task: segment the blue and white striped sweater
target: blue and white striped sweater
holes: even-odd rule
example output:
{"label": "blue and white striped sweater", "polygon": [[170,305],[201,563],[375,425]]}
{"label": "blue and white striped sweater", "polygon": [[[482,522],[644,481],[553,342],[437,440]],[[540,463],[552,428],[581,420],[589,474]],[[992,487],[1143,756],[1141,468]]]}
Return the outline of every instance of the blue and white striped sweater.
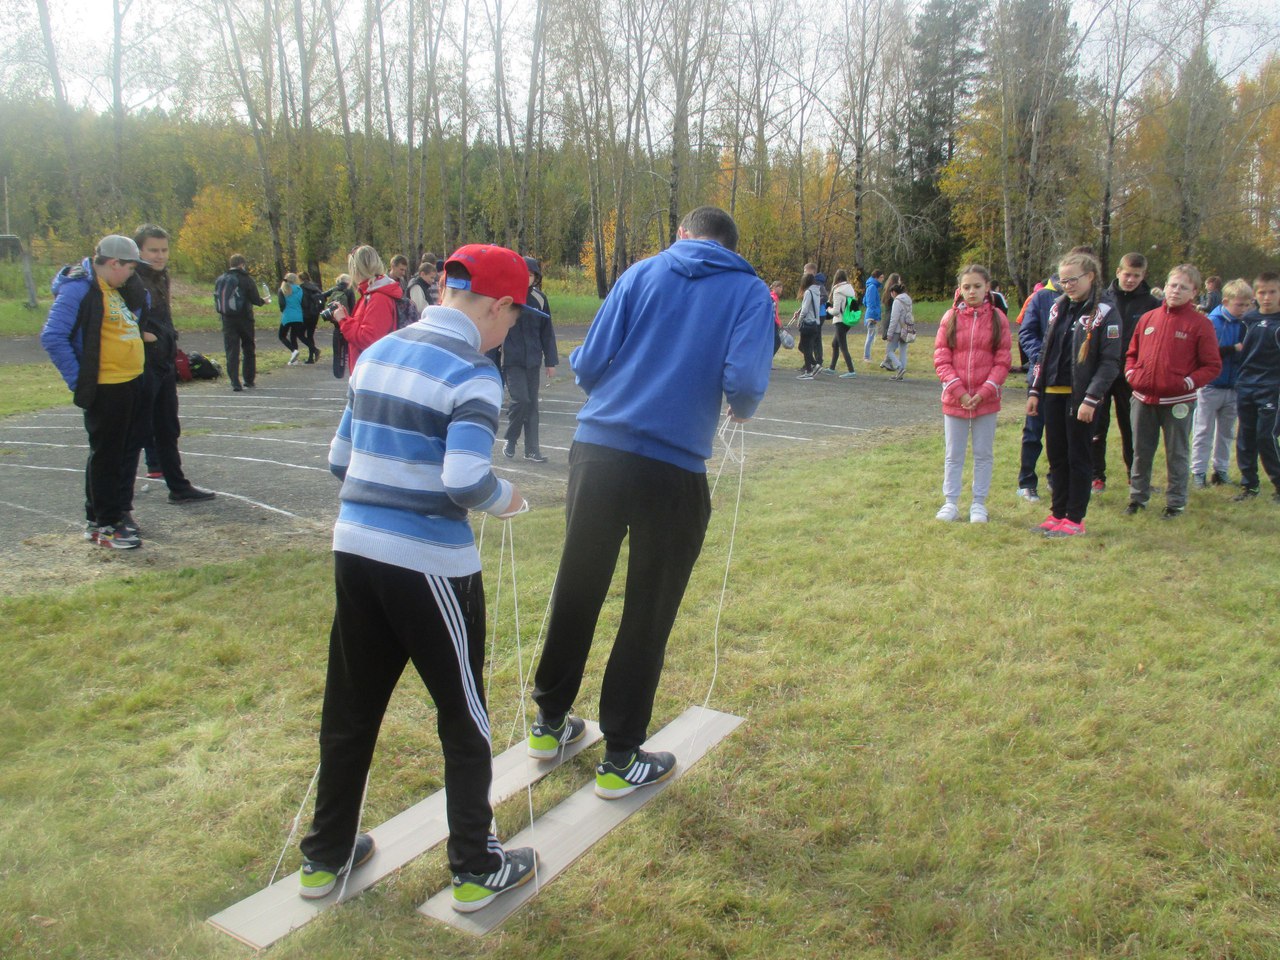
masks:
{"label": "blue and white striped sweater", "polygon": [[480,564],[467,514],[472,509],[498,514],[509,510],[514,488],[493,474],[490,457],[499,419],[502,388],[496,367],[479,352],[480,334],[469,318],[452,307],[428,307],[420,321],[385,337],[364,351],[350,378],[347,405],[330,449],[330,469],[342,481],[339,516],[334,530],[333,550],[351,553],[425,573],[456,577],[478,572]]}

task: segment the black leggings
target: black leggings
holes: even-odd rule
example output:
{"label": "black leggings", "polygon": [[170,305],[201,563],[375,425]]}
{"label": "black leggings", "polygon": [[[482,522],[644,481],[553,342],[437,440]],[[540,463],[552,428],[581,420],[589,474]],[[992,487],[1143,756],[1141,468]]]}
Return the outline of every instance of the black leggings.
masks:
{"label": "black leggings", "polygon": [[291,351],[296,351],[300,342],[308,347],[309,355],[317,352],[314,342],[314,338],[303,323],[290,323],[280,326],[278,334],[280,342]]}
{"label": "black leggings", "polygon": [[835,369],[842,353],[849,372],[853,372],[854,368],[846,341],[849,328],[842,322],[838,321],[833,324],[833,331],[832,352],[830,369]]}
{"label": "black leggings", "polygon": [[802,323],[800,327],[799,343],[805,364],[805,369],[811,371],[822,366],[821,339],[821,328],[815,325],[811,326]]}

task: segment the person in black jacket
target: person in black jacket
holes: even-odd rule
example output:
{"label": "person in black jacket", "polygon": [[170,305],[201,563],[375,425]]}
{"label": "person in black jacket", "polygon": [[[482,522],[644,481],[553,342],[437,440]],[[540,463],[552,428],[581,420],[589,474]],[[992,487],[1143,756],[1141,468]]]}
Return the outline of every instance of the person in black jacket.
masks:
{"label": "person in black jacket", "polygon": [[303,290],[302,307],[304,326],[303,342],[308,346],[308,357],[303,363],[314,364],[322,353],[315,343],[315,332],[318,325],[320,313],[325,301],[319,285],[312,281],[309,273],[303,272],[299,275],[300,285]]}
{"label": "person in black jacket", "polygon": [[1095,410],[1122,368],[1121,321],[1113,305],[1101,296],[1100,266],[1090,253],[1069,253],[1059,264],[1057,285],[1064,291],[1049,311],[1039,356],[1035,365],[1027,405],[1027,418],[1042,417],[1052,493],[1052,512],[1038,528],[1048,537],[1069,537],[1085,533],[1084,520],[1091,494],[1091,436]]}
{"label": "person in black jacket", "polygon": [[541,276],[540,261],[531,257],[524,257],[530,276],[530,285],[525,306],[519,319],[504,341],[501,354],[504,377],[511,401],[508,413],[509,424],[505,436],[504,456],[514,458],[518,438],[524,433],[524,459],[538,463],[546,462],[547,458],[541,453],[539,439],[538,395],[544,365],[547,378],[553,377],[558,361],[557,345],[547,298],[540,288]]}
{"label": "person in black jacket", "polygon": [[133,287],[144,304],[140,322],[145,356],[142,398],[135,420],[134,431],[126,448],[122,481],[122,496],[127,512],[131,515],[134,483],[140,450],[145,446],[151,451],[169,490],[168,498],[171,503],[185,503],[212,499],[215,493],[194,486],[183,472],[178,442],[181,432],[178,410],[176,358],[178,335],[173,322],[170,303],[170,279],[167,269],[169,254],[169,234],[156,224],[144,224],[136,229],[134,236],[142,261],[126,285],[126,291]]}
{"label": "person in black jacket", "polygon": [[[218,308],[221,316],[226,358],[226,367],[233,391],[238,392],[242,390],[241,375],[245,386],[253,388],[256,377],[256,348],[253,307],[265,305],[265,301],[247,270],[247,260],[243,255],[235,254],[229,258],[228,268],[215,285],[215,291],[220,288],[224,277],[234,281],[239,290],[241,304],[238,310]],[[240,365],[243,353],[243,375]]]}
{"label": "person in black jacket", "polygon": [[[1094,422],[1091,451],[1093,467],[1092,493],[1101,493],[1106,488],[1106,462],[1107,440],[1113,399],[1121,438],[1126,481],[1133,468],[1133,436],[1131,420],[1131,406],[1132,390],[1123,376],[1118,375],[1098,406]],[[1159,307],[1161,301],[1153,296],[1146,280],[1147,260],[1141,253],[1131,252],[1122,257],[1114,280],[1102,296],[1115,306],[1121,317],[1121,355],[1127,350],[1141,315]]]}

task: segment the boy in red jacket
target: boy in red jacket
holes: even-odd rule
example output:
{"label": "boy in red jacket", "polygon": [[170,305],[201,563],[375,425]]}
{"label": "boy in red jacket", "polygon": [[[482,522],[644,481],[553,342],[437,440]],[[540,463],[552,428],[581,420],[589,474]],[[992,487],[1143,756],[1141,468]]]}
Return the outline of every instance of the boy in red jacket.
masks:
{"label": "boy in red jacket", "polygon": [[1126,515],[1134,515],[1144,509],[1150,496],[1150,483],[1154,456],[1160,437],[1164,437],[1168,478],[1166,506],[1161,518],[1174,519],[1185,511],[1190,465],[1190,435],[1197,390],[1214,379],[1221,371],[1222,362],[1213,325],[1193,304],[1202,279],[1198,269],[1188,263],[1172,268],[1164,288],[1165,304],[1141,317],[1128,348],[1125,363],[1125,376],[1133,390],[1132,416],[1134,456]]}

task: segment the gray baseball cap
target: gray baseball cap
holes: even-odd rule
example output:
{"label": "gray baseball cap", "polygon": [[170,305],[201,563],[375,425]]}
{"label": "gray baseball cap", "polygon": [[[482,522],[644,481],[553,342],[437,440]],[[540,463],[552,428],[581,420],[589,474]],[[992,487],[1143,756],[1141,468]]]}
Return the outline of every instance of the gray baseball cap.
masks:
{"label": "gray baseball cap", "polygon": [[109,258],[127,262],[143,263],[138,246],[131,238],[120,235],[109,235],[100,240],[95,251],[95,257]]}

